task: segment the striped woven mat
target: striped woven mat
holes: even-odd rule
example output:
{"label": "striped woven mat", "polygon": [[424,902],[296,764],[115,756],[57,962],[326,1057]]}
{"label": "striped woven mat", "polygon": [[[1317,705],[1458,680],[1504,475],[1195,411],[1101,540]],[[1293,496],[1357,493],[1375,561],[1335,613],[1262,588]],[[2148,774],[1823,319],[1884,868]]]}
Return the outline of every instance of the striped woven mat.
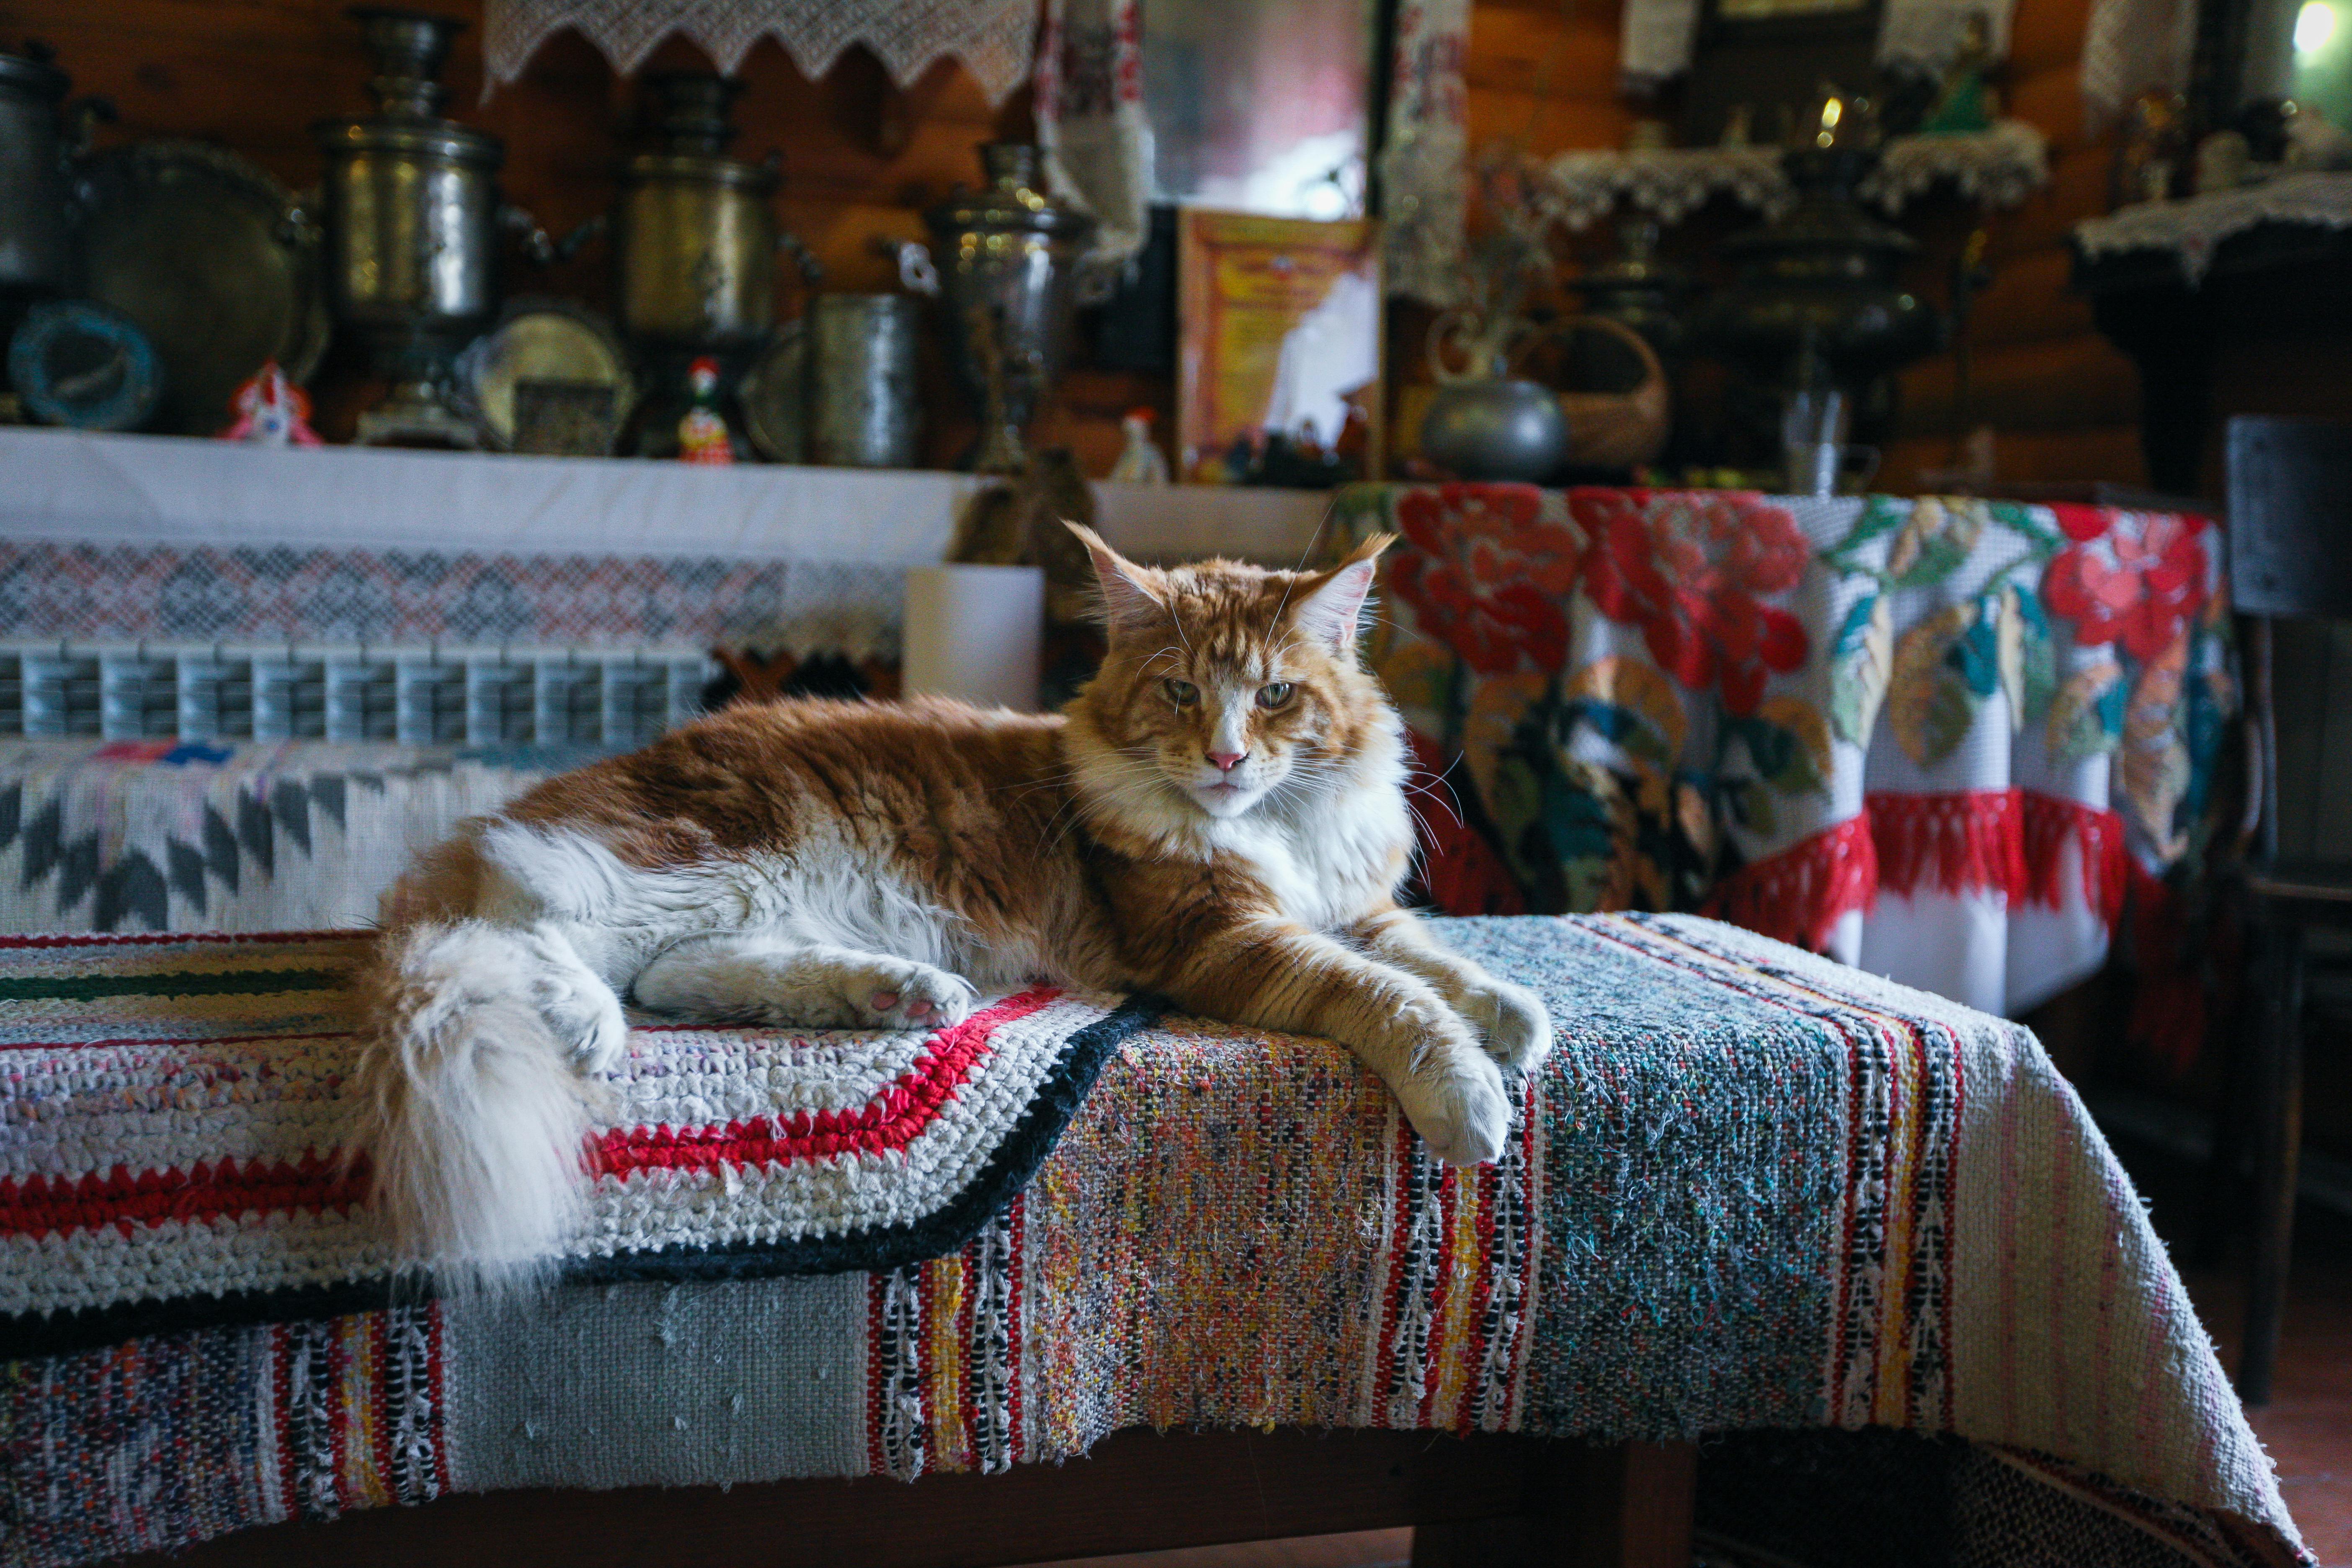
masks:
{"label": "striped woven mat", "polygon": [[[0,1354],[47,1352],[203,1323],[282,1320],[386,1304],[391,1256],[365,1194],[365,1170],[346,1171],[341,1143],[353,1113],[346,1085],[357,1046],[346,982],[372,942],[365,933],[0,938]],[[994,999],[950,1029],[917,1033],[638,1026],[614,1087],[614,1115],[591,1133],[595,1180],[583,1219],[558,1250],[570,1279],[688,1279],[881,1268],[956,1249],[1012,1197],[1051,1148],[1109,1050],[1156,1013],[1150,1005],[1039,987]]]}
{"label": "striped woven mat", "polygon": [[[1702,1447],[1701,1516],[1774,1543],[1779,1560],[2209,1568],[2306,1562],[2258,1445],[2126,1175],[2031,1035],[2017,1026],[1696,918],[1610,917],[1442,921],[1445,940],[1545,995],[1559,1035],[1497,1163],[1461,1172],[1433,1166],[1381,1083],[1329,1042],[1114,1010],[1110,1000],[1031,993],[991,1008],[986,1049],[1100,1074],[1028,1183],[959,1247],[851,1272],[594,1284],[507,1303],[449,1300],[161,1333],[0,1364],[0,1563],[65,1564],[190,1542],[244,1525],[509,1487],[729,1484],[791,1476],[917,1475],[1068,1458],[1118,1427],[1307,1426],[1652,1439],[1730,1434]],[[0,1152],[8,1161],[0,1280],[21,1326],[89,1306],[365,1275],[367,1219],[328,1175],[347,1024],[331,986],[354,938],[6,948],[0,1024],[39,1045],[0,1047]],[[783,1064],[853,1062],[861,1103],[953,1042],[648,1029],[633,1042],[629,1123],[605,1139],[646,1157],[599,1178],[582,1267],[790,1256],[783,1197],[850,1203],[860,1153],[761,1163],[824,1107]]]}

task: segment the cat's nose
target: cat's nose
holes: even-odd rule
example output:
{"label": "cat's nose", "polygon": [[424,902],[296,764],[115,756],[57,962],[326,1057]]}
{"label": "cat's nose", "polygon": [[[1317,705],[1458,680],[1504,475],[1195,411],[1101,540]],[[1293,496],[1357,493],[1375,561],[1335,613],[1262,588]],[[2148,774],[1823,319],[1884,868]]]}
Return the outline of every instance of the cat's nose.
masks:
{"label": "cat's nose", "polygon": [[1246,758],[1246,752],[1216,752],[1213,751],[1205,753],[1208,760],[1224,773],[1229,773]]}

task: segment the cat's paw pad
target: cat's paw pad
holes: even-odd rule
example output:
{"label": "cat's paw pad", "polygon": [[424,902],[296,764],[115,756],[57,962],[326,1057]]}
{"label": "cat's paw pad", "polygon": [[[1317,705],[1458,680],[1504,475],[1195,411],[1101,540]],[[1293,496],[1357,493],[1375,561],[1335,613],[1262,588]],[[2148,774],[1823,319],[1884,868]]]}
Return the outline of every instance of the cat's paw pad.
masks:
{"label": "cat's paw pad", "polygon": [[1491,981],[1479,987],[1471,1011],[1481,1030],[1483,1047],[1487,1055],[1507,1068],[1529,1068],[1549,1051],[1555,1040],[1546,1004],[1533,991],[1507,982]]}
{"label": "cat's paw pad", "polygon": [[843,976],[841,991],[866,1027],[898,1029],[936,1029],[960,1023],[972,1012],[979,999],[976,988],[961,977],[924,963],[860,965],[857,973]]}
{"label": "cat's paw pad", "polygon": [[1397,1091],[1408,1119],[1424,1142],[1433,1158],[1447,1165],[1471,1165],[1490,1162],[1499,1157],[1511,1132],[1513,1104],[1496,1064],[1483,1057],[1467,1057],[1446,1068],[1432,1068]]}

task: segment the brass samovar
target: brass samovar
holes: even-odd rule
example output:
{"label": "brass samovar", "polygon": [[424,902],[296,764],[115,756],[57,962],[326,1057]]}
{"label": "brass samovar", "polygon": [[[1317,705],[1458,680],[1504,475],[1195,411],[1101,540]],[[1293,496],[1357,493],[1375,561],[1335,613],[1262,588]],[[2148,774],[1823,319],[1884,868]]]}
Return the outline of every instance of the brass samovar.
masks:
{"label": "brass samovar", "polygon": [[323,220],[328,300],[335,321],[363,338],[375,372],[395,384],[390,397],[360,416],[359,441],[480,445],[480,427],[451,394],[453,360],[462,347],[488,325],[498,308],[498,237],[505,226],[537,233],[528,217],[501,201],[495,179],[504,155],[500,139],[439,116],[446,93],[437,77],[461,21],[425,13],[358,6],[346,14],[361,23],[378,68],[368,87],[379,108],[373,117],[320,121],[312,130],[327,163],[318,206]]}

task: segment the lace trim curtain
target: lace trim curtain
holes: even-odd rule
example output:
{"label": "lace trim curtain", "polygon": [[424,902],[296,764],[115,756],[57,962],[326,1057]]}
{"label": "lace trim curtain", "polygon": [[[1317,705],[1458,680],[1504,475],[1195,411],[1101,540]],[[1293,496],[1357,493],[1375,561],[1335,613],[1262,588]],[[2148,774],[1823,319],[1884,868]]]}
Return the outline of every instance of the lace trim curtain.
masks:
{"label": "lace trim curtain", "polygon": [[2191,284],[2200,283],[2220,245],[2239,234],[2263,224],[2283,224],[2332,231],[2352,228],[2352,174],[2322,172],[2286,175],[2258,185],[2179,200],[2139,203],[2078,224],[2073,232],[2074,244],[2086,261],[2128,251],[2170,251]]}
{"label": "lace trim curtain", "polygon": [[[1582,229],[1621,204],[1675,223],[1719,194],[1774,216],[1786,210],[1793,196],[1777,149],[1755,146],[1635,151],[1570,150],[1550,160],[1534,193],[1541,215],[1572,229]],[[1948,182],[1968,197],[2003,208],[2015,205],[2048,181],[2048,145],[2039,131],[2024,121],[2005,119],[1983,132],[1898,137],[1886,143],[1880,164],[1858,186],[1858,195],[1891,214],[1934,184]]]}
{"label": "lace trim curtain", "polygon": [[854,44],[863,44],[877,57],[897,84],[908,86],[940,58],[956,58],[972,73],[992,103],[1000,101],[1032,76],[1039,0],[486,0],[484,35],[486,87],[517,81],[532,54],[556,32],[571,26],[590,40],[622,75],[635,71],[667,37],[683,37],[709,55],[721,72],[732,74],[759,38],[774,37],[804,77],[816,80]]}

